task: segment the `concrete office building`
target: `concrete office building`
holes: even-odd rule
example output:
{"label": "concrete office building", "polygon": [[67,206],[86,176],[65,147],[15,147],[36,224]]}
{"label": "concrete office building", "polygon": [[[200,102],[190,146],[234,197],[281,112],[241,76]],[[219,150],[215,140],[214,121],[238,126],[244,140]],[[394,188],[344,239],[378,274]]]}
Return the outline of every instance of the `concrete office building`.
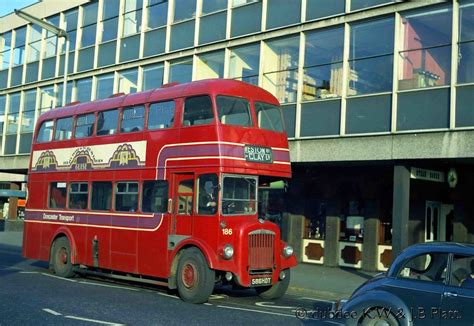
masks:
{"label": "concrete office building", "polygon": [[281,101],[290,144],[294,175],[286,192],[270,191],[265,198],[284,197],[282,228],[284,235],[295,247],[301,261],[376,270],[385,269],[393,254],[412,243],[437,240],[474,242],[474,168],[474,0],[435,1],[340,0],[70,0],[43,0],[23,10],[67,30],[70,41],[68,88],[63,90],[64,40],[11,14],[0,18],[0,180],[7,189],[25,183],[34,124],[41,113],[62,105],[62,92],[67,91],[67,102],[100,99],[119,92],[129,93],[159,87],[165,83],[221,77],[238,79],[264,87]]}

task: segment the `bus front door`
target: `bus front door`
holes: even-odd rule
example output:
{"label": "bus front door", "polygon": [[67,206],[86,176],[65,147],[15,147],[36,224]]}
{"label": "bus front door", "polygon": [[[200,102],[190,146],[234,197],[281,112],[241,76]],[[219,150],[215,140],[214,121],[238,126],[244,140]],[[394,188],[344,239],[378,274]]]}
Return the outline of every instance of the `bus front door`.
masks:
{"label": "bus front door", "polygon": [[192,213],[193,215],[193,203],[194,181],[194,174],[174,174],[174,193],[173,197],[174,201],[173,217],[173,221],[171,229],[171,234],[185,236],[189,236],[192,234],[193,222]]}

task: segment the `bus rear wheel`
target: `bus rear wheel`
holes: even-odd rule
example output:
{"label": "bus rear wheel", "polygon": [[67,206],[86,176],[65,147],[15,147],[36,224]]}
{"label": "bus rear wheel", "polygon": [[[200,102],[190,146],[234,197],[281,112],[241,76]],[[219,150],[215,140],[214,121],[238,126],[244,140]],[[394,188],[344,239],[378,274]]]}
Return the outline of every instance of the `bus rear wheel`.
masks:
{"label": "bus rear wheel", "polygon": [[277,283],[271,286],[257,287],[255,288],[257,292],[260,297],[266,300],[275,299],[277,299],[283,296],[286,292],[289,286],[290,280],[290,270],[289,269],[285,270],[284,269],[285,276],[283,280],[281,280]]}
{"label": "bus rear wheel", "polygon": [[60,237],[54,241],[52,248],[51,259],[52,267],[55,274],[61,277],[70,278],[75,275],[74,271],[74,267],[71,261],[71,250],[69,240],[65,237]]}
{"label": "bus rear wheel", "polygon": [[179,295],[183,301],[191,303],[203,303],[208,300],[213,291],[215,283],[215,272],[210,269],[203,255],[199,249],[195,248],[190,248],[183,252],[179,260],[177,271],[177,286]]}

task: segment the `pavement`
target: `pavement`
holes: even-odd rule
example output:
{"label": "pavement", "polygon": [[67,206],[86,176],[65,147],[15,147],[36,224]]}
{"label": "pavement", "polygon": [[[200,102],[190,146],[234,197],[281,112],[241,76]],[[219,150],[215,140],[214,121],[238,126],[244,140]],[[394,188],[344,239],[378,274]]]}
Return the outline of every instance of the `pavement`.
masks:
{"label": "pavement", "polygon": [[[296,267],[291,270],[291,280],[288,292],[292,294],[305,295],[312,296],[324,300],[332,301],[344,298],[349,298],[352,292],[359,286],[376,274],[354,269],[329,267],[313,264],[299,263]],[[2,232],[0,227],[0,244],[12,246],[21,247],[22,245],[23,232]]]}

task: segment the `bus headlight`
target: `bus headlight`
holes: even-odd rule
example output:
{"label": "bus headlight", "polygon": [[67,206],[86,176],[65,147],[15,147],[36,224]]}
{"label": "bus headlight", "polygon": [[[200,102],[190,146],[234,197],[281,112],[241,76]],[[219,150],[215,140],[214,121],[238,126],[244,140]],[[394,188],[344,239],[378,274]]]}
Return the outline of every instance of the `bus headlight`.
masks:
{"label": "bus headlight", "polygon": [[232,258],[234,253],[234,249],[233,249],[232,245],[228,244],[226,244],[223,249],[223,257],[226,259],[230,259]]}
{"label": "bus headlight", "polygon": [[291,257],[289,256],[293,255],[294,250],[293,250],[292,246],[288,245],[286,245],[283,249],[283,255],[286,257]]}

